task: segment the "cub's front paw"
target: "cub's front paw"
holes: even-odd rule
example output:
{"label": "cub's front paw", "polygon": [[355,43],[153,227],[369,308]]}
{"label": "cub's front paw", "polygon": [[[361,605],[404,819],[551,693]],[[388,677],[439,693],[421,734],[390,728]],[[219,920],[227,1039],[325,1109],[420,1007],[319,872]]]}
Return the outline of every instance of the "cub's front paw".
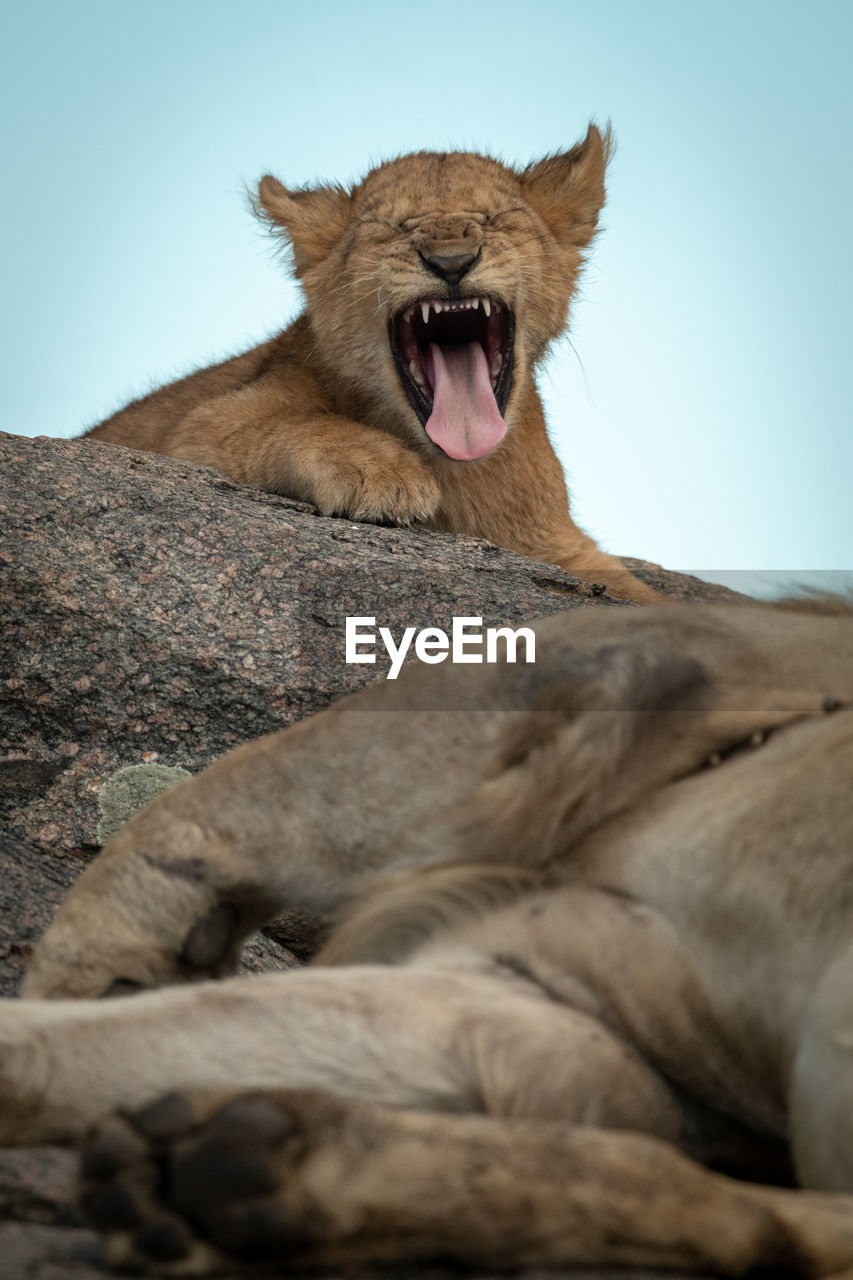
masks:
{"label": "cub's front paw", "polygon": [[428,519],[437,510],[440,500],[439,485],[430,470],[414,453],[390,438],[378,434],[377,442],[342,453],[338,450],[318,460],[313,482],[313,500],[324,515],[344,516],[359,521],[404,525]]}

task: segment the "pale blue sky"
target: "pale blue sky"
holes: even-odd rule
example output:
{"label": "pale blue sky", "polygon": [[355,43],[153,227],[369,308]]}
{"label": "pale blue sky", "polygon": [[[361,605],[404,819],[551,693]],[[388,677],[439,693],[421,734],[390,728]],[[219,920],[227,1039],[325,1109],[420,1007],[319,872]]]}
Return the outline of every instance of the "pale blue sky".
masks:
{"label": "pale blue sky", "polygon": [[369,0],[310,4],[276,0],[4,0],[0,79],[3,139],[2,280],[3,369],[0,427],[25,434],[73,435],[152,385],[259,340],[296,314],[298,297],[248,213],[242,188],[268,169],[291,185],[318,178],[355,179],[375,160],[419,147],[485,149],[517,163],[575,142],[591,117],[611,120],[619,140],[604,227],[575,309],[571,341],[555,355],[543,384],[554,441],[570,475],[577,518],[610,549],[691,570],[853,570],[850,308],[853,291],[853,179],[851,175],[853,6],[850,0],[551,0],[403,3]]}

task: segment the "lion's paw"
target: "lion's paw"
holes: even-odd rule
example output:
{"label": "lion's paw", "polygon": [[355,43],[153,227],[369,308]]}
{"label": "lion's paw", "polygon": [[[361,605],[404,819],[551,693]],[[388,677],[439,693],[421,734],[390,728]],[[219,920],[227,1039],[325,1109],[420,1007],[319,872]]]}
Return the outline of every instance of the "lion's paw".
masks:
{"label": "lion's paw", "polygon": [[426,520],[434,514],[440,502],[440,489],[434,476],[415,454],[389,438],[381,441],[362,459],[354,451],[345,459],[327,459],[314,478],[314,500],[323,515],[344,516],[357,521],[403,525]]}
{"label": "lion's paw", "polygon": [[293,1257],[323,1230],[323,1214],[304,1202],[298,1184],[298,1167],[307,1149],[306,1122],[299,1094],[246,1094],[222,1103],[222,1095],[171,1093],[131,1115],[113,1117],[92,1135],[82,1152],[80,1205],[85,1216],[105,1237],[110,1263],[126,1267],[154,1267],[173,1275],[191,1275],[222,1268],[230,1260],[253,1263]]}

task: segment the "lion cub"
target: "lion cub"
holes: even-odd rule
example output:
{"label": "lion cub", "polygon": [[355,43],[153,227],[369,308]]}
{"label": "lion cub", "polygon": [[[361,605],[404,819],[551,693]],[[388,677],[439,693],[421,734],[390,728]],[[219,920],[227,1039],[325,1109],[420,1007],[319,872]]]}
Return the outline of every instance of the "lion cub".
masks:
{"label": "lion cub", "polygon": [[322,513],[475,535],[586,577],[604,578],[613,592],[643,600],[656,596],[574,525],[561,466],[550,444],[534,376],[548,349],[567,327],[569,304],[604,201],[610,137],[591,125],[582,143],[519,171],[477,154],[420,152],[380,165],[350,191],[336,185],[289,190],[271,175],[261,178],[255,203],[258,215],[288,241],[308,305],[290,327],[255,349],[184,378],[134,402],[87,434],[91,437],[215,467],[234,480],[314,503]]}

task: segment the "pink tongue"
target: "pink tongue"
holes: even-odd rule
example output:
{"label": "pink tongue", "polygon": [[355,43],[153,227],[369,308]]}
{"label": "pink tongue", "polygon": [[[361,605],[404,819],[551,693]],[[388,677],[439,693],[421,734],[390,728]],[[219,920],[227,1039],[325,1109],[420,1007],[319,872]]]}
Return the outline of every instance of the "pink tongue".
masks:
{"label": "pink tongue", "polygon": [[463,345],[441,347],[431,343],[430,350],[433,366],[434,399],[432,412],[425,426],[426,433],[451,459],[471,460],[483,457],[495,448],[506,432],[506,425],[501,416],[491,387],[485,353],[478,341]]}

